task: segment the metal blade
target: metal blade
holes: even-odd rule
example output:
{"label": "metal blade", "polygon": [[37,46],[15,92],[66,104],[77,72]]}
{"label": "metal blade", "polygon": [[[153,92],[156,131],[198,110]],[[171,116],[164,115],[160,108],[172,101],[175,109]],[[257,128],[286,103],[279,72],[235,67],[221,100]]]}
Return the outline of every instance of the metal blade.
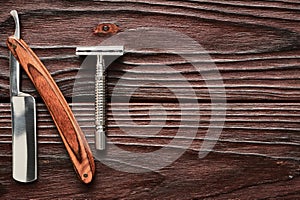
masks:
{"label": "metal blade", "polygon": [[35,101],[33,97],[25,94],[20,94],[19,96],[15,96],[11,98],[12,108],[12,117],[13,139],[13,178],[18,181],[23,182],[31,182],[37,179],[37,155],[36,126],[36,114]]}

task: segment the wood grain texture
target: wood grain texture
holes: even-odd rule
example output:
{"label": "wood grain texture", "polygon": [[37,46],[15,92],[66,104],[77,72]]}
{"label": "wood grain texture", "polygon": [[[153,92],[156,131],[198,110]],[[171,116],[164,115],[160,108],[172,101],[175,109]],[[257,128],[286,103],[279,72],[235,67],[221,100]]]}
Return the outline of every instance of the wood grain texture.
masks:
{"label": "wood grain texture", "polygon": [[[255,109],[251,104],[243,103],[238,104],[229,104],[227,107],[227,112],[225,124],[221,135],[219,141],[214,150],[218,152],[229,153],[240,155],[246,154],[274,158],[283,159],[300,160],[299,144],[300,140],[299,133],[299,128],[297,120],[300,115],[300,106],[297,104],[284,104],[278,103],[266,104],[256,104]],[[182,140],[194,140],[189,149],[195,151],[199,150],[211,120],[211,109],[209,104],[202,104],[198,112],[193,105],[187,104],[180,108],[178,104],[170,103],[164,103],[162,108],[158,110],[160,103],[130,103],[129,116],[126,109],[129,104],[118,104],[112,105],[119,111],[112,113],[110,104],[108,105],[107,120],[107,133],[109,137],[109,142],[125,145],[140,147],[162,147],[175,137],[179,126],[183,124],[189,132],[189,127],[199,127],[198,132],[195,138],[181,137]],[[92,149],[94,150],[94,107],[92,103],[78,103],[70,105]],[[38,108],[38,120],[39,132],[38,141],[42,144],[48,143],[61,144],[61,140],[50,117],[45,106],[39,103]],[[11,138],[10,131],[10,111],[9,104],[1,104],[1,110],[3,114],[1,117],[0,143],[6,144],[10,142]],[[156,134],[148,138],[136,138],[138,135],[128,132],[124,132],[123,128],[127,128],[140,131],[153,130]],[[45,150],[40,154],[51,156],[53,152]],[[200,117],[200,122],[192,119],[199,115]],[[156,110],[156,112],[149,116],[149,111]],[[220,117],[216,116],[213,120],[218,121]],[[152,119],[152,127],[147,126]],[[137,124],[129,125],[130,120]],[[167,115],[167,119],[163,120],[165,115]],[[10,150],[6,151],[8,155]]]}
{"label": "wood grain texture", "polygon": [[[293,199],[299,190],[299,170],[297,162],[281,161],[261,157],[226,155],[213,153],[203,160],[198,160],[196,152],[186,152],[182,157],[170,166],[158,172],[154,172],[141,174],[133,174],[116,171],[97,162],[96,168],[101,172],[101,176],[97,176],[93,185],[87,187],[83,187],[79,184],[74,175],[69,169],[71,165],[66,158],[39,158],[39,181],[33,184],[24,185],[13,182],[10,176],[11,170],[5,166],[10,166],[11,162],[9,157],[1,157],[1,169],[6,169],[1,171],[1,193],[3,198],[17,198],[24,197],[25,193],[27,198],[42,199],[64,198],[69,199],[73,198],[104,199],[118,199],[123,198],[142,199],[190,199],[194,198],[201,199],[209,199],[240,198],[246,196],[251,199],[266,198],[274,198]],[[54,145],[40,145],[40,148],[45,148],[54,147]],[[64,184],[55,180],[64,178]],[[14,192],[17,187],[19,192]]]}
{"label": "wood grain texture", "polygon": [[[40,10],[35,6],[35,10],[30,10],[31,3],[24,5],[23,9],[27,8],[26,12],[20,14],[22,21],[24,39],[34,46],[39,46],[43,49],[41,53],[37,52],[53,74],[62,90],[64,95],[69,97],[73,96],[72,88],[76,72],[82,60],[75,56],[75,46],[96,45],[108,37],[97,37],[90,30],[101,21],[116,21],[122,29],[126,30],[144,27],[156,27],[169,28],[186,34],[198,42],[209,52],[221,73],[227,92],[228,100],[238,100],[242,99],[251,100],[299,100],[299,79],[297,75],[299,64],[299,31],[296,24],[299,19],[297,4],[290,3],[280,3],[286,6],[280,10],[279,3],[269,2],[259,6],[251,1],[248,6],[244,5],[235,5],[217,2],[172,2],[164,3],[159,1],[155,2],[146,2],[115,1],[110,3],[104,1],[96,2],[92,5],[79,1],[72,3],[72,9],[67,9],[67,3],[55,2],[46,10]],[[115,80],[120,78],[121,74],[128,72],[133,74],[136,78],[125,85],[124,89],[138,85],[145,77],[154,76],[146,69],[142,71],[134,71],[133,66],[151,64],[154,69],[161,64],[167,64],[184,74],[187,79],[197,85],[196,93],[199,99],[209,99],[203,80],[189,64],[179,59],[162,53],[151,56],[141,56],[133,51],[133,56],[126,56],[120,60],[120,64],[116,66],[109,77],[112,89],[115,84]],[[1,27],[0,37],[6,36],[13,31],[12,20],[8,17]],[[207,16],[214,17],[216,6],[220,9],[219,14],[229,16],[229,21],[223,16],[223,20],[211,19]],[[7,80],[7,71],[2,73],[6,81],[1,86],[2,95],[8,96]],[[7,67],[6,61],[7,53],[5,48],[1,48],[2,59],[0,63]],[[32,85],[25,81],[24,86],[24,91],[33,91]],[[169,97],[168,93],[156,94],[158,99]],[[159,88],[153,86],[153,88],[148,88],[147,92],[151,94]],[[232,9],[242,7],[235,12],[239,17],[232,16]],[[247,16],[252,22],[243,18],[246,14],[252,11],[252,15]],[[279,20],[281,25],[285,27],[274,26]],[[67,61],[68,68],[61,69]],[[42,34],[44,40],[37,40]],[[134,4],[136,11],[130,10]],[[42,19],[47,19],[47,23],[43,23]],[[186,16],[182,15],[184,10]],[[289,10],[285,7],[289,5]],[[263,11],[265,9],[271,12]]]}
{"label": "wood grain texture", "polygon": [[93,33],[96,35],[102,36],[109,35],[113,35],[119,32],[120,31],[120,27],[119,29],[118,25],[110,23],[100,23],[102,24],[98,24],[93,30]]}
{"label": "wood grain texture", "polygon": [[[151,0],[47,1],[18,1],[1,1],[0,26],[0,114],[0,197],[6,199],[12,199],[25,197],[36,199],[66,198],[93,199],[298,199],[300,195],[299,169],[300,149],[299,125],[300,113],[299,91],[300,37],[300,4],[298,0],[276,0],[272,1],[244,0],[208,0],[202,1],[198,0],[176,1]],[[201,44],[211,57],[206,63],[214,63],[222,76],[228,101],[225,124],[219,139],[211,153],[203,159],[198,159],[198,152],[208,130],[212,110],[207,86],[204,79],[192,65],[178,56],[162,51],[142,51],[135,49],[118,59],[108,70],[108,102],[110,102],[113,90],[120,101],[108,105],[107,133],[110,144],[116,144],[121,148],[130,152],[151,152],[163,147],[174,139],[184,142],[190,142],[193,138],[185,137],[176,138],[175,134],[182,121],[186,123],[185,131],[188,136],[192,127],[198,128],[196,136],[188,150],[177,161],[159,171],[141,174],[135,174],[116,171],[97,161],[96,165],[97,171],[95,182],[86,188],[73,175],[72,167],[54,124],[50,116],[27,76],[23,73],[22,90],[36,96],[38,103],[39,181],[33,184],[25,185],[14,182],[11,177],[11,146],[8,51],[5,46],[5,39],[14,32],[14,24],[8,13],[12,8],[19,11],[22,28],[22,35],[37,54],[48,69],[64,95],[72,107],[76,117],[92,148],[94,143],[94,131],[93,82],[78,71],[84,58],[75,56],[75,46],[98,45],[110,36],[95,36],[92,29],[100,23],[116,23],[123,31],[149,27],[160,27],[181,32]],[[186,103],[181,110],[178,104],[178,100],[189,100],[186,87],[170,73],[160,70],[160,65],[168,65],[183,75],[192,86],[197,96],[192,98],[199,102],[199,112],[192,103]],[[122,129],[144,132],[160,130],[159,133],[147,138],[136,137]],[[138,86],[129,104],[122,102],[129,94],[125,91]],[[169,89],[156,84],[140,87],[143,81],[149,79],[159,84],[167,85]],[[114,91],[119,80],[124,80],[118,89]],[[217,122],[223,117],[217,115],[213,120]],[[112,107],[117,108],[118,112],[112,114]],[[196,58],[192,64],[202,63]],[[121,166],[125,165],[116,159],[115,162]],[[200,58],[203,52],[194,52]],[[130,106],[128,117],[125,107]],[[170,88],[176,92],[177,96],[170,92]],[[194,118],[201,116],[200,123]],[[76,103],[76,98],[84,101]],[[136,125],[129,125],[132,120]]]}
{"label": "wood grain texture", "polygon": [[[187,152],[181,158],[171,165],[157,172],[142,174],[133,174],[115,171],[96,161],[97,175],[93,185],[88,188],[80,188],[75,180],[64,148],[46,107],[42,104],[38,104],[39,144],[40,170],[39,181],[31,187],[36,187],[28,197],[33,198],[55,198],[64,195],[64,198],[92,198],[97,197],[108,198],[172,198],[185,199],[198,198],[217,199],[246,197],[255,199],[264,198],[279,198],[288,199],[298,195],[299,187],[298,178],[300,173],[299,162],[299,131],[298,122],[300,111],[300,105],[295,103],[286,104],[276,103],[266,103],[253,105],[248,103],[234,103],[228,105],[226,121],[220,140],[206,159],[199,159],[197,155],[210,118],[210,104],[201,104],[201,122],[197,136]],[[158,125],[165,128],[158,134],[146,139],[139,139],[122,132],[113,120],[123,120],[121,127],[127,125],[129,120],[134,120],[138,128],[142,131],[148,128],[141,126],[149,121],[149,111],[156,107],[158,103],[140,103],[130,104],[130,116],[126,115],[125,105],[121,103],[115,105],[119,111],[114,116],[111,112],[111,105],[108,106],[108,127],[109,143],[117,144],[128,151],[146,152],[153,151],[169,142],[173,137],[181,117],[180,109],[175,103],[164,103],[163,105],[168,114],[167,125],[161,120],[162,116],[159,111],[152,117]],[[94,108],[92,103],[78,103],[71,106],[93,150],[94,146],[93,134]],[[2,156],[6,155],[3,159],[11,155],[10,145],[11,145],[9,104],[1,104],[1,110],[3,114],[1,119],[0,140]],[[30,185],[21,187],[12,181],[6,189],[5,197],[17,187],[26,190],[30,189]],[[182,115],[191,117],[198,114],[193,112],[194,108],[187,104],[182,109]],[[52,180],[58,176],[63,176],[66,182],[59,191],[56,187],[59,183]],[[10,173],[5,171],[2,176],[9,177]],[[9,166],[10,162],[5,162],[5,166]],[[2,179],[11,182],[9,178]],[[49,183],[49,176],[53,177]],[[14,197],[20,197],[16,193]],[[117,186],[118,191],[114,191]],[[167,128],[171,126],[176,128]]]}
{"label": "wood grain texture", "polygon": [[[275,55],[271,57],[267,56],[261,60],[258,58],[251,61],[251,57],[241,59],[245,60],[220,61],[217,66],[221,73],[226,91],[227,100],[273,100],[296,101],[299,99],[299,81],[298,70],[300,59],[292,56],[288,56],[282,59],[275,58],[283,56],[293,52]],[[161,64],[165,64],[169,65],[184,76],[186,80],[190,82],[198,99],[207,100],[210,98],[205,84],[205,80],[194,67],[187,63],[180,64],[181,60],[177,57],[165,58],[169,55],[155,56],[141,56],[136,54],[134,55],[125,55],[122,59],[117,61],[110,69],[108,73],[108,81],[109,97],[119,78],[126,74],[126,78],[122,79],[121,91],[116,91],[120,97],[126,96],[126,89],[140,86],[146,78],[163,85],[166,85],[175,90],[179,97],[185,96],[186,86],[181,86],[177,84],[178,80],[174,79],[167,74],[159,74],[159,70],[153,73]],[[93,78],[88,81],[84,80],[78,83],[80,94],[74,93],[73,88],[74,81],[80,81],[80,75],[77,75],[82,59],[78,58],[68,58],[69,54],[65,59],[54,58],[59,55],[60,51],[51,56],[49,60],[45,58],[42,60],[49,69],[52,75],[66,97],[83,96],[91,96],[91,92],[93,85]],[[162,88],[157,85],[148,86],[146,90],[133,94],[132,99],[142,97],[153,96],[159,99],[168,97],[174,99],[168,92],[156,92]],[[5,68],[2,73],[1,86],[1,97],[4,98],[9,95],[8,84],[9,80],[8,75],[8,68]],[[23,90],[35,96],[36,94],[34,89],[27,77],[23,77]],[[6,67],[8,62],[0,59],[1,63]],[[150,62],[154,62],[151,67],[145,65]],[[140,66],[137,70],[134,66]],[[54,51],[52,48],[48,51]],[[90,86],[89,90],[85,89]],[[142,65],[143,61],[146,64]],[[60,66],[67,66],[63,68]]]}

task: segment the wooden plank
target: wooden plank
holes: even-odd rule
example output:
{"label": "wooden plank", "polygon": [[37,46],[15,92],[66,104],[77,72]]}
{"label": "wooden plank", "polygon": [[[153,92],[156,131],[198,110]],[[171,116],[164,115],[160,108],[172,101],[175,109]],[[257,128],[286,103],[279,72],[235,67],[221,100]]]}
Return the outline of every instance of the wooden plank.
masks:
{"label": "wooden plank", "polygon": [[[247,156],[226,155],[214,153],[201,160],[197,159],[197,154],[193,152],[187,152],[178,160],[166,168],[155,172],[139,174],[131,173],[126,173],[114,170],[96,161],[97,172],[97,176],[92,185],[86,186],[79,183],[72,169],[71,164],[67,158],[39,158],[39,180],[31,184],[21,184],[13,181],[11,177],[11,158],[6,156],[0,156],[0,179],[1,183],[0,188],[2,198],[9,199],[30,198],[47,199],[52,198],[116,199],[122,198],[131,199],[138,199],[142,198],[153,199],[175,198],[180,199],[202,198],[213,199],[236,198],[246,194],[248,198],[258,199],[263,198],[285,198],[299,193],[299,173],[298,162],[288,161],[280,161],[268,158]],[[47,148],[52,146],[47,145],[39,148]]]}
{"label": "wooden plank", "polygon": [[[131,96],[134,99],[140,98],[156,100],[167,99],[174,101],[179,98],[192,98],[187,83],[191,85],[196,96],[194,98],[201,100],[206,100],[210,99],[206,81],[213,80],[203,76],[191,65],[187,63],[179,64],[181,61],[166,62],[167,57],[155,57],[151,56],[138,59],[137,56],[126,56],[119,62],[114,63],[109,69],[107,82],[108,88],[108,96],[111,97],[113,90],[115,96],[125,97],[129,95],[125,92],[133,88],[139,89]],[[300,59],[291,59],[255,61],[233,62],[216,64],[222,75],[215,80],[223,81],[226,89],[226,95],[228,100],[259,100],[263,99],[274,100],[285,100],[294,101],[299,99],[299,72],[298,67]],[[44,61],[63,93],[67,97],[76,97],[83,96],[92,97],[94,89],[94,74],[92,70],[88,74],[82,75],[82,68],[78,75],[82,59],[73,59]],[[2,60],[6,66],[1,75],[2,76],[0,84],[2,93],[1,98],[7,98],[9,94],[9,79],[7,61]],[[23,77],[23,90],[37,96],[36,92],[25,74]],[[175,70],[173,73],[168,73],[159,68],[161,64],[167,64]],[[220,87],[210,87],[211,94],[217,93],[222,85],[216,85]],[[143,66],[141,63],[149,61],[156,62],[149,67],[146,62]],[[180,80],[171,77],[176,75],[181,74],[183,78]],[[145,80],[154,84],[144,86]],[[76,82],[76,91],[73,90],[75,80]],[[175,94],[170,93],[170,88]],[[141,65],[136,68],[133,66]],[[209,73],[203,71],[200,73]],[[121,80],[121,84],[117,83]],[[118,85],[118,89],[114,88]],[[166,58],[164,62],[161,61]]]}
{"label": "wooden plank", "polygon": [[[112,144],[124,145],[134,149],[141,150],[146,147],[154,149],[165,146],[174,139],[180,142],[175,148],[184,148],[185,142],[191,142],[190,150],[199,151],[204,139],[207,135],[208,128],[217,128],[218,124],[222,119],[222,112],[216,112],[216,116],[211,116],[212,109],[210,104],[201,104],[198,109],[194,105],[188,104],[179,105],[172,103],[145,103],[117,104],[109,104],[107,115],[107,134],[109,138],[108,142]],[[299,125],[298,121],[300,114],[300,104],[286,104],[276,103],[270,104],[258,103],[253,106],[253,104],[242,103],[238,104],[228,104],[225,122],[222,132],[213,151],[226,154],[250,155],[263,156],[274,158],[285,159],[300,160],[300,148]],[[51,118],[48,112],[43,104],[38,104],[38,141],[42,144],[62,144],[59,135]],[[72,109],[93,150],[94,148],[94,108],[93,103],[72,103]],[[0,104],[0,109],[2,114],[0,120],[0,143],[5,144],[11,144],[10,123],[10,108],[8,103]],[[183,136],[177,136],[178,127],[186,127],[183,131]],[[39,153],[44,156],[52,154],[52,151],[45,150]],[[195,138],[190,138],[190,131],[197,131]],[[65,150],[57,149],[57,155],[61,154]],[[146,138],[141,138],[142,133],[148,133]],[[10,154],[10,148],[5,150],[6,154]],[[201,120],[196,120],[199,115]],[[112,106],[115,111],[112,113]]]}
{"label": "wooden plank", "polygon": [[[300,32],[299,24],[300,18],[299,0],[277,0],[273,1],[239,0],[192,0],[184,1],[142,0],[60,1],[35,1],[1,1],[0,27],[0,196],[4,199],[30,198],[35,199],[63,198],[98,199],[298,199],[300,194],[299,164],[300,154],[299,120],[300,112],[299,96]],[[22,27],[22,37],[30,44],[49,70],[69,102],[73,101],[73,110],[92,148],[94,143],[94,90],[93,77],[87,77],[79,71],[84,58],[75,56],[75,46],[97,45],[109,37],[92,35],[92,30],[99,22],[116,22],[124,32],[147,27],[158,27],[183,33],[202,45],[212,58],[208,60],[201,60],[203,52],[196,51],[192,64],[216,65],[224,82],[228,102],[224,127],[213,150],[203,159],[198,159],[198,152],[208,130],[212,111],[208,89],[205,79],[190,63],[176,55],[178,48],[165,51],[133,49],[110,67],[108,71],[108,103],[112,98],[112,91],[117,99],[109,103],[107,115],[109,146],[114,144],[128,152],[147,153],[161,149],[174,140],[183,145],[172,146],[174,151],[184,148],[185,143],[191,143],[186,152],[177,160],[170,165],[158,171],[140,174],[120,172],[96,161],[97,177],[92,185],[86,186],[79,183],[57,131],[46,109],[26,75],[22,75],[22,90],[35,96],[38,104],[39,180],[31,184],[15,183],[11,177],[11,125],[9,99],[9,77],[8,54],[4,40],[13,33],[14,23],[8,12],[13,8],[19,10]],[[179,72],[193,87],[197,97],[190,96],[187,92],[188,88],[175,75]],[[123,98],[130,97],[126,91],[132,88],[138,88],[131,98],[130,104],[124,102]],[[222,119],[220,106],[211,122],[220,123]],[[138,166],[125,165],[117,155],[114,161],[116,165],[133,168]],[[190,99],[199,101],[199,105],[195,103],[186,103],[180,107],[177,101]],[[185,128],[182,137],[175,136],[182,122]],[[161,65],[171,66],[176,73],[162,70]],[[198,129],[195,138],[188,137],[193,129]],[[151,85],[142,86],[146,79],[152,81]],[[201,73],[210,73],[214,70],[207,68]],[[119,88],[114,88],[119,80],[123,81]],[[141,137],[143,133],[148,133],[147,137]],[[218,92],[214,87],[209,86],[213,91]],[[116,108],[116,112],[112,113],[112,108]],[[200,116],[200,122],[195,119]],[[193,50],[193,46],[186,50]],[[194,106],[199,106],[199,111]],[[170,90],[175,91],[176,96]]]}
{"label": "wooden plank", "polygon": [[[199,2],[195,1],[185,2],[165,2],[159,1],[151,2],[142,1],[108,1],[94,2],[94,7],[81,2],[72,2],[72,11],[60,2],[32,6],[32,2],[25,3],[21,8],[22,34],[25,40],[35,46],[39,46],[38,55],[42,57],[46,55],[43,60],[56,79],[64,94],[69,97],[73,96],[72,90],[74,79],[82,60],[74,55],[76,45],[95,45],[107,38],[93,35],[90,30],[100,21],[114,21],[119,23],[120,27],[126,30],[152,26],[172,29],[184,33],[201,44],[212,56],[212,61],[216,63],[224,81],[228,100],[284,100],[295,101],[299,99],[299,28],[297,24],[299,20],[299,13],[295,2],[267,2],[263,4],[250,1],[236,3],[230,2],[226,3],[217,1]],[[132,87],[140,86],[145,78],[150,76],[154,81],[160,83],[145,66],[151,64],[158,74],[164,71],[157,71],[162,63],[170,65],[184,75],[191,84],[196,86],[195,91],[198,99],[209,99],[208,91],[202,77],[187,62],[170,55],[156,55],[144,56],[140,53],[125,57],[112,67],[109,77],[110,92],[119,78],[125,73],[131,73],[135,79],[127,82],[120,90],[125,91]],[[1,73],[0,89],[2,98],[8,98],[8,72],[7,51],[3,42],[0,51],[0,64],[6,67]],[[170,96],[170,92],[154,93],[160,89],[154,86],[143,90],[139,90],[132,98],[138,98],[150,96],[156,99],[164,98],[174,102],[175,97]],[[0,36],[4,40],[12,32],[14,27],[12,19],[8,15],[1,17]],[[33,86],[25,78],[24,91],[33,93]],[[187,96],[181,91],[186,91],[186,87],[176,88],[180,96]],[[143,71],[133,70],[137,64],[145,67]],[[122,96],[127,95],[119,91],[118,95]],[[10,6],[11,2],[7,1],[5,5]],[[81,89],[85,89],[87,85],[83,84]],[[137,53],[133,48],[132,53]],[[42,34],[43,40],[39,39]],[[45,5],[49,6],[45,10]],[[173,23],[164,23],[168,21]]]}

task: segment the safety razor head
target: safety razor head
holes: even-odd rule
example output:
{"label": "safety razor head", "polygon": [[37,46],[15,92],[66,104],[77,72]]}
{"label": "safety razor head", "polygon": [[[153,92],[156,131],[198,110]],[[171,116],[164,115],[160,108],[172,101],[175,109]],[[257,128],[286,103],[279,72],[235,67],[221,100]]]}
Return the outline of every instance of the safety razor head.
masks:
{"label": "safety razor head", "polygon": [[120,56],[124,54],[124,46],[86,46],[84,47],[77,47],[76,50],[76,55],[99,55],[106,56],[104,55],[111,56]]}

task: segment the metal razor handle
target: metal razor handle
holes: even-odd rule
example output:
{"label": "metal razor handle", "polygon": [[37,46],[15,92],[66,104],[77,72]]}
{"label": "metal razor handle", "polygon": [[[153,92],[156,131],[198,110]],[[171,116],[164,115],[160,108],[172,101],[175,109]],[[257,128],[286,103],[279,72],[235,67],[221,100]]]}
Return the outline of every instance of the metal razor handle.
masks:
{"label": "metal razor handle", "polygon": [[106,75],[106,67],[108,67],[108,63],[105,63],[105,59],[122,56],[124,53],[124,46],[87,46],[85,47],[77,47],[76,51],[76,55],[97,56],[96,72],[95,79],[95,129],[96,127],[95,136],[95,146],[96,150],[105,150],[106,139],[105,128],[106,111],[105,107],[106,103],[106,83],[105,79]]}
{"label": "metal razor handle", "polygon": [[104,150],[106,141],[105,140],[105,120],[106,112],[105,114],[106,96],[105,97],[106,89],[106,83],[105,79],[106,75],[105,70],[105,65],[104,60],[102,55],[97,55],[97,64],[96,68],[95,85],[95,124],[96,128],[95,139],[95,146],[97,150]]}

